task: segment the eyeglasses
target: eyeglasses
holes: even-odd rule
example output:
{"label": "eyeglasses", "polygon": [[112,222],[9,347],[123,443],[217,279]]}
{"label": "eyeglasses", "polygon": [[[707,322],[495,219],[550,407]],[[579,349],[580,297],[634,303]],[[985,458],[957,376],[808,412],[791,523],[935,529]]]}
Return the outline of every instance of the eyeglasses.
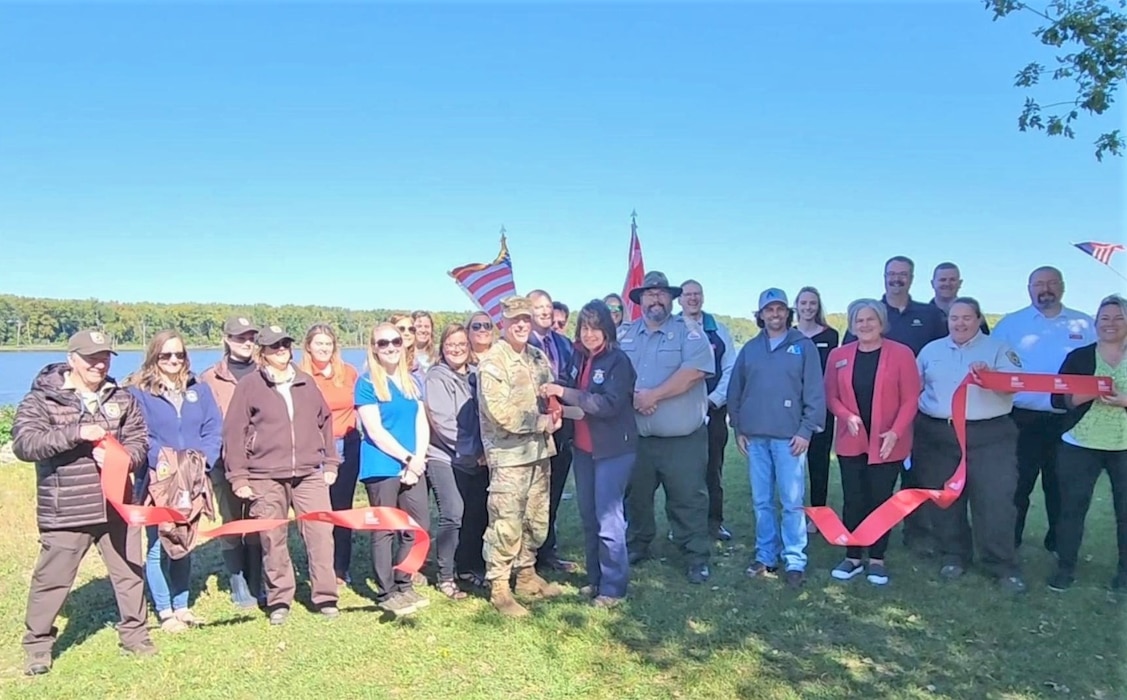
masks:
{"label": "eyeglasses", "polygon": [[396,326],[397,330],[401,333],[408,333],[414,335],[416,332],[416,328],[413,326]]}
{"label": "eyeglasses", "polygon": [[461,342],[459,343],[449,343],[443,346],[445,350],[450,351],[460,350],[464,350],[468,348],[468,343]]}
{"label": "eyeglasses", "polygon": [[471,331],[491,331],[493,328],[493,324],[490,322],[474,322],[470,324]]}
{"label": "eyeglasses", "polygon": [[286,349],[287,350],[291,349],[292,345],[292,341],[287,339],[270,345],[267,347],[272,350]]}
{"label": "eyeglasses", "polygon": [[172,359],[185,360],[187,357],[187,353],[182,351],[183,352],[163,352],[158,354],[157,357],[159,361],[167,361]]}
{"label": "eyeglasses", "polygon": [[375,341],[376,348],[385,349],[391,346],[399,348],[403,345],[403,341],[401,337],[397,337],[390,339],[382,338]]}

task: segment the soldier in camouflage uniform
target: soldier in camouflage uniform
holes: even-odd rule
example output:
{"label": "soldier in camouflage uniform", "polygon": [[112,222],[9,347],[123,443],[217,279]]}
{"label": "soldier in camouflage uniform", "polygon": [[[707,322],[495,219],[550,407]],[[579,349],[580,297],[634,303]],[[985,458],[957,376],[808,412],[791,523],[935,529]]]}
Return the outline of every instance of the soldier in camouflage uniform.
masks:
{"label": "soldier in camouflage uniform", "polygon": [[527,615],[529,611],[514,600],[510,586],[510,574],[516,572],[516,594],[537,597],[553,597],[561,593],[559,587],[544,580],[535,573],[536,552],[547,536],[549,515],[550,459],[556,452],[552,434],[561,427],[561,416],[549,415],[545,401],[539,395],[539,386],[554,381],[547,357],[539,350],[527,344],[531,329],[531,304],[526,297],[509,297],[502,302],[502,339],[478,359],[478,396],[482,440],[490,473],[488,504],[489,523],[485,538],[486,579],[490,582],[492,604],[503,614],[515,617]]}

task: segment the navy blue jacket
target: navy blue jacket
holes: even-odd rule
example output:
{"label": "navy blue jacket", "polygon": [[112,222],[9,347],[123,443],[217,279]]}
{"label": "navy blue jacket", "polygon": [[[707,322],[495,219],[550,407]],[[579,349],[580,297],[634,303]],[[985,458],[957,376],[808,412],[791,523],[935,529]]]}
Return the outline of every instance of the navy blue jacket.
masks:
{"label": "navy blue jacket", "polygon": [[[149,442],[148,457],[149,469],[155,469],[161,448],[166,447],[176,450],[195,450],[204,454],[209,471],[220,457],[222,441],[222,414],[209,386],[192,378],[189,380],[180,412],[165,397],[152,394],[135,386],[128,389],[140,405],[147,425]],[[136,480],[135,495],[141,495],[148,489],[148,469]]]}
{"label": "navy blue jacket", "polygon": [[636,379],[636,373],[628,356],[617,347],[601,352],[593,358],[588,385],[585,389],[577,389],[588,354],[586,349],[577,345],[559,382],[564,388],[562,400],[564,404],[581,408],[585,414],[584,420],[590,432],[593,459],[607,459],[636,451],[638,432],[633,403]]}

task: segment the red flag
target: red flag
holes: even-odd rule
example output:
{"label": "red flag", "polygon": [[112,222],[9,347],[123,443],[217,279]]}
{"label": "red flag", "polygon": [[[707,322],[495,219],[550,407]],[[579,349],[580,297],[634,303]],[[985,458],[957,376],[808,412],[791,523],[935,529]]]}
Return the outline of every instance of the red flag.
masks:
{"label": "red flag", "polygon": [[624,304],[623,315],[624,321],[635,321],[641,318],[642,310],[640,306],[632,302],[629,297],[629,292],[643,284],[645,273],[642,253],[637,233],[636,218],[636,213],[632,213],[631,235],[628,264],[628,270],[622,295]]}

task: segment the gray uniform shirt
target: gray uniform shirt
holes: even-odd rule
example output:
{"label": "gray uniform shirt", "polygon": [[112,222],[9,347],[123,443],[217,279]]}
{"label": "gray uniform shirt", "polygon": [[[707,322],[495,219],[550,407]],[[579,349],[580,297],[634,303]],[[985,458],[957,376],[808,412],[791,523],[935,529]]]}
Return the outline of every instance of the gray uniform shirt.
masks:
{"label": "gray uniform shirt", "polygon": [[[714,373],[715,363],[710,342],[704,333],[686,324],[682,317],[672,316],[659,328],[651,331],[643,320],[630,324],[620,339],[621,348],[631,360],[637,375],[636,390],[657,388],[681,368],[700,370],[707,377]],[[683,394],[660,401],[654,414],[647,417],[635,412],[636,422],[641,437],[676,437],[689,435],[706,423],[708,396],[703,378]]]}

